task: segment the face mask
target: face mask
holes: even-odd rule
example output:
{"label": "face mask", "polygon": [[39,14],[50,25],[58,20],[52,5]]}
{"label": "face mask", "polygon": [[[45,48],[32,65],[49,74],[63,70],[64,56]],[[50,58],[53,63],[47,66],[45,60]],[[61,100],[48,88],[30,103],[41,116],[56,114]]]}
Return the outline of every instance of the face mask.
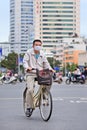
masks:
{"label": "face mask", "polygon": [[43,48],[40,46],[34,46],[34,49],[38,51],[39,51]]}

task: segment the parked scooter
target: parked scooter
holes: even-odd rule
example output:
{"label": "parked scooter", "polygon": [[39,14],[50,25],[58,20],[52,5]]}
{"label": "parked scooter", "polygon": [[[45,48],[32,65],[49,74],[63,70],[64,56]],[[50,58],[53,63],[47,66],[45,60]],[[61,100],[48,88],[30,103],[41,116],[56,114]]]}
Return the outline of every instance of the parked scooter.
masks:
{"label": "parked scooter", "polygon": [[15,83],[17,82],[17,78],[14,76],[6,77],[4,75],[0,78],[0,82],[3,84],[4,82],[4,84]]}

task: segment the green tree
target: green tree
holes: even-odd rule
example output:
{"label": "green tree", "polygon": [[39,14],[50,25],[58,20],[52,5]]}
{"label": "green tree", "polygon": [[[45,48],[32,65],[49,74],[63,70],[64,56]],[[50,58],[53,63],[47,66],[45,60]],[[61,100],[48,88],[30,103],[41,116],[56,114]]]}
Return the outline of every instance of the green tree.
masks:
{"label": "green tree", "polygon": [[60,61],[57,60],[52,57],[49,57],[47,58],[52,68],[56,66],[56,67],[60,66],[61,62],[60,64]]}
{"label": "green tree", "polygon": [[71,71],[73,72],[76,68],[77,64],[75,64],[73,63],[70,67]]}
{"label": "green tree", "polygon": [[18,62],[18,57],[17,53],[13,52],[11,54],[10,52],[6,58],[5,56],[5,59],[1,61],[1,63],[2,67],[6,67],[4,68],[10,69],[14,71],[16,71],[17,67],[17,62],[18,64],[17,60]]}
{"label": "green tree", "polygon": [[73,72],[75,69],[77,65],[77,64],[72,63],[71,66],[68,62],[66,65],[66,69],[69,71]]}

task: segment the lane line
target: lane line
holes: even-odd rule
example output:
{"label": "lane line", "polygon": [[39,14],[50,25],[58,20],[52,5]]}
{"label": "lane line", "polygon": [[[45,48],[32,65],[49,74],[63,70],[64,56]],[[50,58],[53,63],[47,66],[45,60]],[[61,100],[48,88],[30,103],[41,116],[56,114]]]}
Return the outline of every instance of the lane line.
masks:
{"label": "lane line", "polygon": [[64,97],[60,98],[62,97],[56,97],[58,98],[53,98],[53,101],[67,101],[71,103],[87,103],[87,97]]}
{"label": "lane line", "polygon": [[83,100],[85,101],[76,101],[76,103],[87,103],[87,101]]}
{"label": "lane line", "polygon": [[[87,100],[87,97],[53,97],[53,100],[58,100],[71,99],[78,99],[83,100]],[[12,100],[23,99],[19,97],[17,98],[0,98],[0,100]]]}
{"label": "lane line", "polygon": [[62,100],[67,99],[78,99],[83,100],[87,100],[87,97],[55,97],[52,99],[56,100],[55,99],[61,100],[64,99]]}
{"label": "lane line", "polygon": [[0,98],[0,100],[21,100],[23,98]]}
{"label": "lane line", "polygon": [[75,103],[75,101],[71,100],[70,99],[70,103]]}
{"label": "lane line", "polygon": [[[67,101],[71,103],[87,103],[87,97],[53,97],[53,101]],[[0,101],[4,101],[17,100],[22,100],[24,99],[19,97],[17,98],[0,98]]]}

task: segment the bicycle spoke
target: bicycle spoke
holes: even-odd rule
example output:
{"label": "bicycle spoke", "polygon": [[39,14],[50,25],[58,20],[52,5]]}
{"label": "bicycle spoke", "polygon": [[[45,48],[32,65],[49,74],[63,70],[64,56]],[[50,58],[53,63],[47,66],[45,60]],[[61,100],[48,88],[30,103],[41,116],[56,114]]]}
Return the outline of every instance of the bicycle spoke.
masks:
{"label": "bicycle spoke", "polygon": [[[45,92],[44,95],[41,96],[41,103],[40,103],[40,113],[41,113],[41,116],[44,121],[48,121],[49,120],[52,113],[52,96],[51,96],[50,92]],[[46,97],[44,98],[44,97]],[[45,95],[45,96],[44,96]]]}

